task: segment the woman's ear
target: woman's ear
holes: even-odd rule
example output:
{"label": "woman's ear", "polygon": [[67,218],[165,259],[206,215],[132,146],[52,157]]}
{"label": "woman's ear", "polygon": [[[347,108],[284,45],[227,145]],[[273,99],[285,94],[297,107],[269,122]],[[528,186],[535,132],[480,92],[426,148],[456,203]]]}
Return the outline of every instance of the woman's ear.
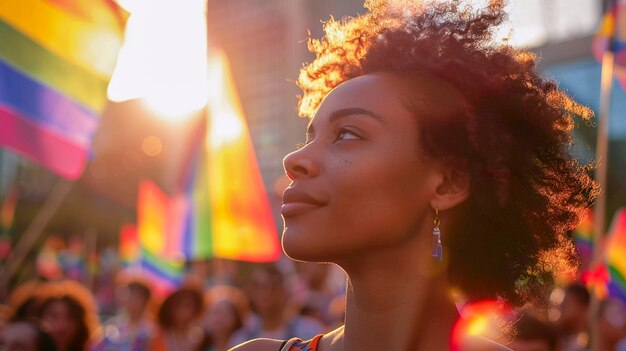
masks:
{"label": "woman's ear", "polygon": [[433,197],[431,201],[431,206],[440,210],[441,211],[451,209],[463,203],[470,196],[470,191],[471,177],[469,173],[450,166],[445,169],[439,185],[436,189]]}

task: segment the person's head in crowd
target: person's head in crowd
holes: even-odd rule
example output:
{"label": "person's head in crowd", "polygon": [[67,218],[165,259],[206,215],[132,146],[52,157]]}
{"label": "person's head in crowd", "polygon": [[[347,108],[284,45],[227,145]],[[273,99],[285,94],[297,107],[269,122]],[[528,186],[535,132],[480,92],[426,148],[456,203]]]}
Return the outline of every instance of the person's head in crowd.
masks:
{"label": "person's head in crowd", "polygon": [[253,310],[262,318],[272,318],[282,314],[287,304],[287,292],[285,286],[285,279],[283,274],[275,264],[264,264],[255,267],[251,272],[250,281],[248,288],[248,292]]}
{"label": "person's head in crowd", "polygon": [[519,320],[515,323],[514,330],[514,340],[507,346],[516,351],[558,351],[558,333],[555,327],[547,321],[539,316],[528,311],[523,311]]}
{"label": "person's head in crowd", "polygon": [[0,350],[7,351],[57,351],[57,348],[52,337],[42,329],[39,325],[32,321],[26,320],[16,320],[7,325],[3,332],[0,333]]}
{"label": "person's head in crowd", "polygon": [[230,338],[234,332],[242,328],[249,312],[249,307],[247,299],[243,292],[234,287],[225,285],[219,285],[209,289],[205,295],[205,301],[207,308],[203,322],[205,331],[205,336],[200,349],[205,350],[211,347],[215,350],[227,350]]}
{"label": "person's head in crowd", "polygon": [[212,333],[226,335],[230,336],[233,332],[242,327],[249,312],[249,303],[243,292],[237,288],[225,285],[219,285],[209,289],[205,295],[205,300],[208,307],[206,313],[206,326]]}
{"label": "person's head in crowd", "polygon": [[151,292],[147,284],[136,280],[131,282],[120,288],[119,293],[120,302],[122,306],[128,314],[130,320],[135,322],[138,321],[144,317],[151,300]]}
{"label": "person's head in crowd", "polygon": [[179,288],[166,298],[161,305],[158,312],[158,322],[160,327],[165,330],[174,329],[182,329],[190,327],[203,313],[204,305],[202,293],[197,288],[190,286]]}
{"label": "person's head in crowd", "polygon": [[73,297],[68,295],[50,297],[43,301],[39,314],[45,328],[52,336],[59,350],[64,351],[77,351],[86,349],[90,335],[87,319],[85,307],[81,305],[79,301]]}
{"label": "person's head in crowd", "polygon": [[616,298],[611,297],[601,301],[598,308],[598,314],[597,318],[598,328],[598,341],[601,351],[611,351],[616,350],[616,346],[622,339],[626,338],[626,307],[622,301]]}
{"label": "person's head in crowd", "polygon": [[584,328],[586,324],[588,311],[590,302],[590,295],[586,287],[579,283],[572,283],[565,288],[563,300],[559,306],[560,316],[557,323],[561,333],[565,335],[574,335],[580,333]]}
{"label": "person's head in crowd", "polygon": [[41,280],[36,279],[25,282],[19,285],[12,290],[8,300],[8,303],[13,312],[12,312],[11,320],[37,319],[43,298],[43,293],[48,290],[45,287],[49,285]]}

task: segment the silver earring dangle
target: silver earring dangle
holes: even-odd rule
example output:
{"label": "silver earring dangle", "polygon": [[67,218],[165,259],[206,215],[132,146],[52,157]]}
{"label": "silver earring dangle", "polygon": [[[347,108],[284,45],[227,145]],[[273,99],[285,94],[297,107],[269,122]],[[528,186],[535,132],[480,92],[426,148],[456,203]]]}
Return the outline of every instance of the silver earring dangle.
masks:
{"label": "silver earring dangle", "polygon": [[437,208],[435,210],[435,217],[433,223],[433,228],[432,235],[433,233],[432,242],[432,256],[437,258],[441,263],[443,254],[442,249],[441,234],[439,226],[440,224],[439,212]]}

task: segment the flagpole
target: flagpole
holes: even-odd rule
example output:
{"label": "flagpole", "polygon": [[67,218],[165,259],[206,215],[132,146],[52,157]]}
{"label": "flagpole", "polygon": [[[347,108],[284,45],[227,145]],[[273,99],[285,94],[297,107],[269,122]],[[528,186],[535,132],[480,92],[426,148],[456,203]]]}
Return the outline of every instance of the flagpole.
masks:
{"label": "flagpole", "polygon": [[[594,213],[594,226],[592,267],[596,267],[600,263],[604,261],[604,249],[602,241],[605,234],[606,200],[607,182],[607,167],[609,159],[608,140],[608,131],[610,107],[610,102],[612,86],[614,65],[614,55],[611,50],[607,50],[603,53],[602,60],[600,107],[598,119],[596,150],[596,163],[595,180],[599,184],[601,191],[595,200]],[[598,297],[592,294],[589,319],[591,324],[591,329],[592,351],[601,351],[597,341],[598,329],[596,318],[599,303]]]}
{"label": "flagpole", "polygon": [[64,201],[72,188],[73,182],[61,179],[56,185],[42,207],[38,212],[22,236],[22,238],[17,244],[7,259],[4,269],[0,270],[0,296],[6,296],[9,281],[13,275],[17,270],[43,231],[50,220]]}

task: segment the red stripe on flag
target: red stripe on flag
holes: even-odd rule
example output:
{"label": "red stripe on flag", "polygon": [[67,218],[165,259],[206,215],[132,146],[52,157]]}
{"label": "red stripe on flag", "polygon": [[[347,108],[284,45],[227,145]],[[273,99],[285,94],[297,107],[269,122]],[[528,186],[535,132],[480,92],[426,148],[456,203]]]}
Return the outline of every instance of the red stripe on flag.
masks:
{"label": "red stripe on flag", "polygon": [[27,157],[67,179],[74,180],[80,177],[86,163],[88,151],[86,146],[82,146],[67,139],[32,122],[5,106],[0,106],[0,146],[5,146]]}

